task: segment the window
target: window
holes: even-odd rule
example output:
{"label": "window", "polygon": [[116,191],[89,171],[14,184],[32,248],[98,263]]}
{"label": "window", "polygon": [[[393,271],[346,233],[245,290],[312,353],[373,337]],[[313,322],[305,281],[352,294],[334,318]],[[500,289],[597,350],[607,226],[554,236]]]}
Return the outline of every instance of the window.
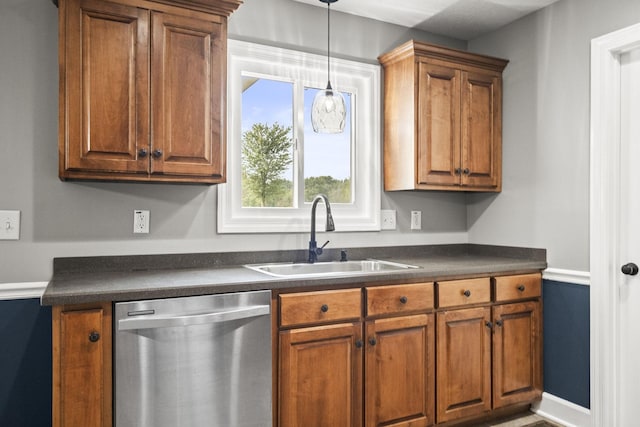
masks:
{"label": "window", "polygon": [[310,119],[311,105],[316,92],[326,87],[327,57],[249,43],[229,40],[228,85],[228,140],[227,183],[218,185],[218,233],[305,232],[309,230],[310,204],[316,194],[325,193],[330,201],[337,231],[380,230],[380,66],[332,58],[331,82],[334,89],[343,92],[347,105],[347,118],[344,132],[340,134],[315,134]]}

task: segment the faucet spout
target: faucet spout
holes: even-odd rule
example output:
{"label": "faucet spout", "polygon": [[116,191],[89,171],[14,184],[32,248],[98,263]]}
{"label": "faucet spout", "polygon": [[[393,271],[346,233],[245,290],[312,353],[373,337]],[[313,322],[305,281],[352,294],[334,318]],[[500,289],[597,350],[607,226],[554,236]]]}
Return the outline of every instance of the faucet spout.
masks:
{"label": "faucet spout", "polygon": [[321,255],[324,247],[328,243],[328,241],[321,247],[317,247],[316,236],[316,211],[317,205],[320,201],[324,202],[326,213],[326,222],[325,231],[331,232],[335,230],[335,226],[331,212],[331,207],[327,196],[323,194],[319,194],[313,199],[311,211],[311,225],[309,247],[309,255],[308,262],[313,263],[317,261],[319,255]]}

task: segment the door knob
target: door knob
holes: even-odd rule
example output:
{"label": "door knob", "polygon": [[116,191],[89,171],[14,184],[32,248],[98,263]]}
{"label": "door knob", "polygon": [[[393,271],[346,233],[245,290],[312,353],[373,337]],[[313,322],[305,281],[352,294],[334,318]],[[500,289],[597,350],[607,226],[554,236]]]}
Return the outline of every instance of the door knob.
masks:
{"label": "door knob", "polygon": [[639,270],[638,266],[634,263],[627,263],[621,267],[621,270],[623,274],[633,276],[638,274]]}

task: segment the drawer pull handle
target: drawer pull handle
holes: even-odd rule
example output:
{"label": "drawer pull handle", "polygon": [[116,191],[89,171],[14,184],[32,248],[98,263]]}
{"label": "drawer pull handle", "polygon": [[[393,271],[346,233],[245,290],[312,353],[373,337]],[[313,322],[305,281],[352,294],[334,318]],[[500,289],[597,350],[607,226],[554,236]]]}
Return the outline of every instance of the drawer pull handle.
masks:
{"label": "drawer pull handle", "polygon": [[517,289],[519,290],[517,291],[524,292],[525,290],[525,286],[523,284],[519,284],[521,285],[518,285]]}
{"label": "drawer pull handle", "polygon": [[471,291],[469,290],[465,290],[463,293],[464,296],[467,297],[467,298],[471,296]]}
{"label": "drawer pull handle", "polygon": [[374,337],[370,337],[372,338],[369,338],[369,343],[371,346],[375,346],[377,343],[376,339]]}
{"label": "drawer pull handle", "polygon": [[89,341],[93,343],[97,342],[100,338],[100,334],[98,332],[94,331],[92,331],[89,335]]}
{"label": "drawer pull handle", "polygon": [[327,304],[323,304],[320,309],[321,309],[322,312],[325,313],[329,310],[329,306]]}
{"label": "drawer pull handle", "polygon": [[400,303],[405,304],[408,302],[408,298],[405,296],[401,296],[400,299]]}

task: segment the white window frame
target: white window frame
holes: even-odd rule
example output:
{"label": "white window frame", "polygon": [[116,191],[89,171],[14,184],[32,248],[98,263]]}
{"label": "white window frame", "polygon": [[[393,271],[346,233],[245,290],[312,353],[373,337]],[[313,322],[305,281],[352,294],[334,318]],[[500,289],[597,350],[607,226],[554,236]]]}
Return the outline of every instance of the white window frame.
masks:
{"label": "white window frame", "polygon": [[[300,81],[304,86],[325,88],[327,79],[327,60],[325,56],[235,40],[228,40],[228,81],[227,98],[228,104],[227,183],[217,185],[218,204],[217,227],[218,233],[308,232],[310,225],[310,203],[302,203],[292,208],[243,208],[241,198],[242,94],[242,72],[250,73],[280,80]],[[380,66],[335,58],[331,58],[331,82],[334,89],[352,94],[352,138],[353,142],[352,159],[353,204],[332,203],[331,207],[337,231],[380,231],[380,194],[381,190],[380,141]],[[293,137],[299,141],[303,138],[303,117],[296,117],[298,134]],[[319,219],[318,224],[321,231],[323,222]],[[317,214],[325,211],[321,206]],[[301,155],[297,161],[304,163]]]}

